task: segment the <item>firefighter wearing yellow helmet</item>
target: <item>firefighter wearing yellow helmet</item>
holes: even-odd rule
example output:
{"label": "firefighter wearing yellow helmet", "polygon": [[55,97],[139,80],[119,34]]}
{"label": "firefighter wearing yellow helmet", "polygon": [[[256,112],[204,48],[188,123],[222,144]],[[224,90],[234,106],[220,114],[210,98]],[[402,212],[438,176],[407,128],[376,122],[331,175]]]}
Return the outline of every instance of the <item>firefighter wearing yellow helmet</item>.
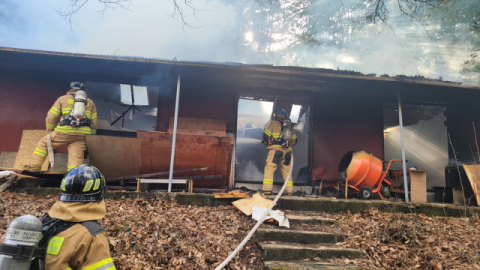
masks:
{"label": "firefighter wearing yellow helmet", "polygon": [[[263,134],[263,143],[268,145],[268,153],[266,161],[266,165],[264,171],[264,176],[262,192],[267,195],[271,194],[273,189],[273,184],[274,174],[279,164],[280,166],[284,181],[286,181],[289,175],[291,163],[290,164],[292,150],[291,146],[295,145],[297,141],[297,136],[293,128],[291,121],[287,116],[287,109],[279,107],[274,109],[274,119],[270,121]],[[293,183],[291,175],[286,187],[286,191],[287,195],[293,195]]]}
{"label": "firefighter wearing yellow helmet", "polygon": [[[55,149],[62,145],[68,144],[68,171],[82,164],[84,160],[84,153],[86,149],[86,144],[85,135],[96,133],[98,119],[96,107],[93,101],[87,97],[85,90],[86,86],[84,82],[71,82],[71,89],[64,95],[58,98],[47,114],[46,121],[46,127],[50,134],[52,148]],[[48,154],[48,134],[38,142],[38,143],[32,155],[29,165],[25,166],[26,169],[35,170],[40,170]]]}

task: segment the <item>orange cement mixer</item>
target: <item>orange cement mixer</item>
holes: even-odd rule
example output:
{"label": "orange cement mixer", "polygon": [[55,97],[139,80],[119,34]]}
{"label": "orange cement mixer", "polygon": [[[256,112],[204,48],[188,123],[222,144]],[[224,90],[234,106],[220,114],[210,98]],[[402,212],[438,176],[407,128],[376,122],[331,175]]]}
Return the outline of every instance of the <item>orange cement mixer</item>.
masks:
{"label": "orange cement mixer", "polygon": [[385,178],[392,163],[396,161],[402,161],[397,159],[390,160],[388,164],[387,169],[383,172],[383,161],[377,158],[370,153],[361,150],[359,151],[348,151],[342,158],[339,165],[338,170],[344,179],[349,191],[353,193],[358,193],[358,198],[369,199],[376,193],[383,199],[382,192],[385,196],[389,193],[390,188],[381,184],[384,183],[390,186],[392,184]]}

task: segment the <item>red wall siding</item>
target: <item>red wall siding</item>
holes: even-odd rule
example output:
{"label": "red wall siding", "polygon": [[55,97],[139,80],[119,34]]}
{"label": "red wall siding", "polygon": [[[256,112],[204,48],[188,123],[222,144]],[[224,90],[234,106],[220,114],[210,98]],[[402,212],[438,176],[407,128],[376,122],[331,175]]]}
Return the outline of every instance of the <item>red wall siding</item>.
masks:
{"label": "red wall siding", "polygon": [[338,166],[343,155],[352,150],[364,150],[370,152],[378,158],[383,159],[383,114],[381,100],[372,100],[367,97],[358,97],[350,98],[346,95],[321,94],[315,97],[312,104],[313,110],[313,168],[320,167],[324,167],[324,172],[319,178],[339,177]]}
{"label": "red wall siding", "polygon": [[22,133],[24,129],[45,129],[45,118],[48,111],[58,97],[66,92],[68,87],[61,87],[56,83],[35,82],[24,79],[9,77],[0,77],[0,152],[5,151],[17,152],[21,139]]}

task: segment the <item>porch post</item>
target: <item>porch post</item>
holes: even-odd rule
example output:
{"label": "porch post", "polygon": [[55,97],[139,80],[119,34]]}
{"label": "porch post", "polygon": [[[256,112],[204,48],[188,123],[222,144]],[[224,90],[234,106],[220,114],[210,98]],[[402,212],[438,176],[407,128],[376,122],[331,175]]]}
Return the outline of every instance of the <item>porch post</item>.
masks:
{"label": "porch post", "polygon": [[408,187],[407,176],[406,163],[405,156],[404,137],[403,128],[402,109],[400,92],[401,91],[397,90],[398,109],[399,117],[399,122],[400,132],[401,142],[402,158],[403,176],[404,180],[405,200],[406,203],[409,203],[409,196]]}
{"label": "porch post", "polygon": [[168,187],[168,193],[171,193],[172,185],[174,162],[176,142],[177,128],[178,112],[180,92],[180,74],[178,74],[177,84],[176,101],[175,106],[174,125],[172,141],[171,161],[170,164],[169,180]]}

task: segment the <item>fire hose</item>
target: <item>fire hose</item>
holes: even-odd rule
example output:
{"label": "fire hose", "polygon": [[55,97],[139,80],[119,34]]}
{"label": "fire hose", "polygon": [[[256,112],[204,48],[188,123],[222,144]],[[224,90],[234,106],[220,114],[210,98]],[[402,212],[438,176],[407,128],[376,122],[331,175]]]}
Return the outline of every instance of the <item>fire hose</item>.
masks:
{"label": "fire hose", "polygon": [[289,180],[290,180],[293,168],[294,160],[293,154],[292,152],[291,159],[291,164],[289,174],[277,196],[276,196],[274,200],[270,205],[269,207],[263,214],[256,224],[249,233],[233,252],[218,266],[214,269],[217,270],[222,270],[238,253],[253,235],[269,214],[272,209],[275,205],[278,200],[283,193],[286,187]]}
{"label": "fire hose", "polygon": [[50,162],[50,166],[49,170],[53,169],[54,165],[54,152],[51,139],[51,130],[47,136],[47,146],[48,154]]}

